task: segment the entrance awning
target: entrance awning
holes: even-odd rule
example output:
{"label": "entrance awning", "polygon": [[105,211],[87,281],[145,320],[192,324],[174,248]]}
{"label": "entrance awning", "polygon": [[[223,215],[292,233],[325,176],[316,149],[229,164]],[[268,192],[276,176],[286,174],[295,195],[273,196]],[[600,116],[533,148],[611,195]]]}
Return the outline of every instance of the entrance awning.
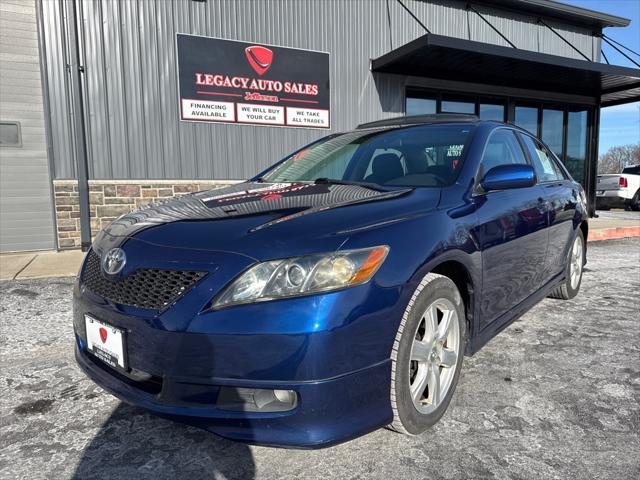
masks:
{"label": "entrance awning", "polygon": [[602,107],[640,101],[640,69],[597,63],[466,40],[432,34],[425,35],[372,61],[371,68],[372,72],[381,72],[485,84],[531,90],[581,95],[599,98]]}

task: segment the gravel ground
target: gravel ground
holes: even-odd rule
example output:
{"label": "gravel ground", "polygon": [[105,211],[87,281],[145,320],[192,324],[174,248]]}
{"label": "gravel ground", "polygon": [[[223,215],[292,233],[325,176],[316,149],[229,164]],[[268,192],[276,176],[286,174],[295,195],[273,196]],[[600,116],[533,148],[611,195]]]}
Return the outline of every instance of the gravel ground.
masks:
{"label": "gravel ground", "polygon": [[228,441],[206,432],[161,419],[140,409],[122,404],[83,376],[73,361],[71,323],[71,280],[57,279],[0,283],[0,479],[30,478],[56,478],[214,479],[381,478],[615,479],[640,478],[640,239],[590,243],[589,262],[580,294],[574,301],[545,300],[471,358],[467,358],[453,403],[439,424],[421,436],[407,437],[383,429],[345,444],[315,452],[252,447]]}

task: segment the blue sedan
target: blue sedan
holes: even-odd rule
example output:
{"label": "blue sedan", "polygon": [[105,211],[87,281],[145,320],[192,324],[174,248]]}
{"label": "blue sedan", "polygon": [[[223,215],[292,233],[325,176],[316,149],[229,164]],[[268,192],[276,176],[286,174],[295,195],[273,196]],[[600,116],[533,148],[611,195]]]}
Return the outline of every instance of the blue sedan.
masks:
{"label": "blue sedan", "polygon": [[248,182],[179,197],[121,216],[98,235],[84,261],[74,293],[74,322],[77,362],[90,378],[120,399],[235,440],[265,445],[313,448],[339,443],[385,426],[406,434],[418,435],[443,417],[456,388],[464,355],[471,355],[545,296],[570,299],[578,293],[586,260],[587,216],[584,191],[545,144],[517,127],[458,114],[397,118],[363,125],[353,131],[328,136],[299,150]]}

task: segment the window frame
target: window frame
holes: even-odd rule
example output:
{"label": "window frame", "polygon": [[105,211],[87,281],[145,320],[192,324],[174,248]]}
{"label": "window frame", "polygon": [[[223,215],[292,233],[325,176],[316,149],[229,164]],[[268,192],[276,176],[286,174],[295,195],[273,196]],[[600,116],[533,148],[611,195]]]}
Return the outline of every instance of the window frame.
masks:
{"label": "window frame", "polygon": [[21,127],[21,122],[17,121],[4,120],[0,120],[0,124],[15,125],[17,129],[18,143],[12,144],[4,144],[0,143],[0,148],[23,148],[23,141]]}

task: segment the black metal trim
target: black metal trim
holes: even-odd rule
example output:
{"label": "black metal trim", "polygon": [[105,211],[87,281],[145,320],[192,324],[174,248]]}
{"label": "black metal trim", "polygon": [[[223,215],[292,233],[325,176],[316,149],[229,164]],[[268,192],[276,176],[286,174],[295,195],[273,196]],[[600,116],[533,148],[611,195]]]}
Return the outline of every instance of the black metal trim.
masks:
{"label": "black metal trim", "polygon": [[619,105],[626,104],[638,101],[640,101],[640,94],[636,96],[629,98],[624,98],[615,100],[607,101],[602,101],[601,103],[601,107],[607,107]]}
{"label": "black metal trim", "polygon": [[[430,71],[430,81],[442,84],[474,84],[486,90],[492,88],[500,95],[556,98],[562,102],[595,104],[601,100],[603,105],[635,101],[640,94],[635,91],[640,81],[640,69],[600,63],[523,50],[518,50],[508,47],[431,34],[426,34],[413,41],[387,53],[379,58],[371,60],[371,72],[403,75],[409,79],[424,78],[422,72]],[[525,76],[528,80],[521,87],[513,75],[502,74],[500,68],[490,69],[494,65],[510,65],[521,73],[518,78]],[[546,83],[534,82],[527,74],[546,70],[556,72]],[[420,63],[431,57],[442,60],[445,64],[438,68],[420,69]],[[468,62],[474,62],[490,70],[484,79],[481,71],[465,69]],[[621,92],[609,100],[603,94],[614,88]],[[454,59],[452,65],[447,65],[448,58]]]}
{"label": "black metal trim", "polygon": [[503,34],[478,11],[470,4],[472,3],[467,3],[466,8],[468,10],[472,11],[478,15],[482,20],[504,40],[513,48],[516,49],[518,48]]}
{"label": "black metal trim", "polygon": [[397,0],[397,1],[406,12],[424,29],[427,33],[431,34],[431,32],[417,17],[409,8],[405,6],[403,2],[401,0]]}
{"label": "black metal trim", "polygon": [[543,20],[542,19],[538,19],[538,23],[543,25],[549,29],[552,32],[566,44],[579,54],[586,60],[590,62],[593,61],[583,53],[563,36]]}
{"label": "black metal trim", "polygon": [[585,189],[587,197],[587,208],[589,217],[595,216],[596,208],[596,184],[599,153],[599,137],[600,109],[596,108],[590,110],[588,117],[588,136],[589,140],[588,151],[588,158],[592,159],[589,170],[585,172]]}
{"label": "black metal trim", "polygon": [[601,37],[606,39],[629,51],[630,52],[640,57],[640,53],[637,52],[621,43],[603,33],[602,32]]}
{"label": "black metal trim", "polygon": [[490,44],[434,34],[426,34],[371,61],[371,70],[375,72],[386,72],[389,64],[400,59],[408,54],[423,48],[434,47],[439,47],[467,51],[467,52],[504,57],[513,60],[532,62],[544,65],[563,67],[583,71],[612,75],[640,78],[640,71],[634,68],[615,65],[610,65],[594,62],[581,60],[543,53]]}
{"label": "black metal trim", "polygon": [[609,45],[626,58],[631,62],[638,67],[640,67],[640,63],[637,62],[615,45],[604,35],[600,37]]}
{"label": "black metal trim", "polygon": [[625,27],[630,24],[630,20],[626,18],[558,2],[554,2],[547,0],[474,0],[475,3],[479,3],[513,11],[520,14],[525,13],[529,13],[562,20],[572,25],[584,25],[593,27],[596,26],[600,28],[607,27]]}
{"label": "black metal trim", "polygon": [[481,96],[501,98],[516,98],[528,101],[559,102],[565,104],[592,106],[597,105],[597,97],[574,95],[562,93],[539,90],[534,90],[490,84],[484,84],[441,79],[426,77],[421,77],[407,76],[407,83],[403,84],[406,89],[418,91],[431,92],[437,97],[437,92],[443,91],[449,93],[459,93],[468,94],[471,92]]}
{"label": "black metal trim", "polygon": [[602,91],[602,95],[605,95],[613,93],[621,92],[637,88],[640,88],[640,81],[638,82],[624,86],[605,89]]}
{"label": "black metal trim", "polygon": [[84,70],[81,59],[78,23],[81,17],[78,11],[78,0],[71,0],[64,3],[67,17],[66,28],[69,41],[68,75],[70,80],[71,98],[71,106],[73,113],[73,124],[76,164],[76,173],[78,184],[81,236],[81,249],[86,252],[91,246],[91,235],[89,199],[88,171],[85,114],[82,87],[82,77]]}

